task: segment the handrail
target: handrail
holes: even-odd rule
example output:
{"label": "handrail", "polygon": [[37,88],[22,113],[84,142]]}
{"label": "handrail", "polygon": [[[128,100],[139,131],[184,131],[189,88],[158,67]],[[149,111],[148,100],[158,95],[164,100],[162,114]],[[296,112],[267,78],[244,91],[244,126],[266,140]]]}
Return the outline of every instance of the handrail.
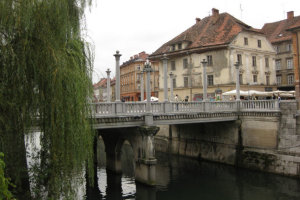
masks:
{"label": "handrail", "polygon": [[[244,100],[240,101],[225,101],[203,102],[151,102],[150,113],[154,114],[167,113],[179,113],[202,112],[223,112],[252,111],[279,111],[279,102],[276,100]],[[91,103],[92,109],[94,114],[99,115],[138,115],[147,113],[146,108],[146,102],[109,102],[111,103],[103,102],[98,103]],[[165,108],[169,105],[170,109]]]}

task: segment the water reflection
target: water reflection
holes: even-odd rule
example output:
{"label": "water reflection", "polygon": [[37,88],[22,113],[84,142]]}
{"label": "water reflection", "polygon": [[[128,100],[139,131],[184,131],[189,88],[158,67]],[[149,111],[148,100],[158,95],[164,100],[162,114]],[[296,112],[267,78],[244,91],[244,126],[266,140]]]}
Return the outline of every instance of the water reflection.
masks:
{"label": "water reflection", "polygon": [[100,164],[98,170],[100,196],[90,196],[86,199],[134,199],[153,200],[170,199],[175,200],[184,199],[227,200],[251,200],[255,199],[272,200],[276,199],[285,200],[300,200],[300,183],[299,179],[295,179],[274,175],[234,168],[230,166],[206,162],[200,162],[196,160],[182,157],[170,156],[166,154],[157,154],[158,163],[156,168],[157,182],[157,187],[149,187],[141,184],[135,183],[134,176],[133,152],[130,145],[123,145],[121,157],[122,157],[122,165],[123,175],[118,175],[105,171],[105,156],[103,143],[98,145],[98,159]]}

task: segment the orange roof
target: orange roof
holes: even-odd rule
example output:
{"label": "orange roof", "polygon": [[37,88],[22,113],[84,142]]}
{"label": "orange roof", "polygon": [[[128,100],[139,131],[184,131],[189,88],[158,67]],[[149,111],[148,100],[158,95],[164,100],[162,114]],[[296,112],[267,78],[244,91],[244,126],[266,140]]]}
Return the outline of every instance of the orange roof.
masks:
{"label": "orange roof", "polygon": [[140,53],[135,55],[130,58],[131,59],[123,63],[120,67],[121,68],[135,62],[142,62],[146,61],[147,57],[148,59],[149,54],[148,54],[143,51],[144,52],[140,52]]}
{"label": "orange roof", "polygon": [[102,78],[99,82],[93,85],[94,88],[102,87],[106,87],[107,79],[106,78]]}
{"label": "orange roof", "polygon": [[196,23],[191,27],[168,42],[163,45],[153,53],[150,57],[158,56],[170,52],[170,47],[172,44],[176,44],[184,42],[188,42],[188,46],[184,49],[176,51],[175,52],[194,49],[201,49],[206,50],[210,49],[214,47],[219,47],[228,45],[240,32],[245,31],[255,32],[261,34],[263,33],[260,30],[254,29],[246,24],[227,13],[221,13],[220,15],[218,9],[213,9],[213,15],[205,18],[201,20],[198,18],[196,18]]}
{"label": "orange roof", "polygon": [[292,33],[286,30],[293,27],[297,24],[300,25],[300,16],[296,16],[296,17],[293,16],[289,18],[291,19],[287,19],[271,23],[267,23],[263,26],[262,30],[266,35],[268,39],[269,39],[271,43],[275,43],[290,40],[292,40]]}

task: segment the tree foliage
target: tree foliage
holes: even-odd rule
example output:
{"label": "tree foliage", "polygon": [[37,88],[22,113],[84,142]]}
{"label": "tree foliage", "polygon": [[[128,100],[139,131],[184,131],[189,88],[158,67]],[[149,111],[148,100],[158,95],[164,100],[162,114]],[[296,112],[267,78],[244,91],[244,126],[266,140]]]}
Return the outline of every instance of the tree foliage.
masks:
{"label": "tree foliage", "polygon": [[11,184],[9,180],[9,179],[6,178],[4,174],[5,164],[3,160],[4,155],[1,151],[0,154],[0,199],[13,199],[12,193],[10,192],[8,188]]}
{"label": "tree foliage", "polygon": [[[8,153],[6,157],[14,156],[9,148],[18,149],[19,145],[24,152],[24,133],[29,132],[32,127],[38,127],[41,132],[41,142],[42,150],[40,156],[41,161],[38,170],[38,177],[35,181],[38,193],[43,195],[38,198],[59,199],[59,197],[72,198],[72,177],[82,171],[84,166],[92,167],[92,143],[93,133],[89,122],[90,108],[88,104],[91,93],[91,83],[90,76],[92,65],[92,55],[87,44],[82,37],[81,31],[85,6],[90,4],[92,0],[0,0],[0,134],[0,150]],[[16,173],[8,169],[8,174],[19,188],[22,184],[22,175],[24,171]],[[14,142],[11,148],[7,143]],[[19,168],[26,169],[26,165]],[[10,162],[9,157],[6,161]]]}

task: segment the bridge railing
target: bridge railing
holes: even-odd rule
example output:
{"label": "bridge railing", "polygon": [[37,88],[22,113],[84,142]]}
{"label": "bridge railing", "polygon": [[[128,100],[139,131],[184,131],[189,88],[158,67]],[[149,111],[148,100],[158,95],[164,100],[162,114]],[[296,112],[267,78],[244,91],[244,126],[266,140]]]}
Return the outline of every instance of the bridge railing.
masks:
{"label": "bridge railing", "polygon": [[251,100],[249,101],[241,101],[240,104],[240,110],[243,111],[278,111],[279,109],[279,104],[278,100]]}
{"label": "bridge railing", "polygon": [[141,114],[146,112],[146,103],[144,102],[124,102],[126,103],[122,103],[122,112],[120,113],[129,114]]}
{"label": "bridge railing", "polygon": [[[172,113],[178,113],[201,112],[217,112],[221,111],[236,112],[240,107],[240,111],[279,111],[279,102],[276,100],[261,100],[245,101],[243,100],[239,102],[233,101],[226,101],[204,102],[170,102],[169,104],[161,102],[151,102],[150,112],[154,114],[165,113],[169,112]],[[142,114],[146,113],[146,102],[123,102],[117,103],[113,102],[109,103],[99,103],[92,103],[94,113],[98,115],[129,115]],[[166,106],[172,106],[169,110]]]}

